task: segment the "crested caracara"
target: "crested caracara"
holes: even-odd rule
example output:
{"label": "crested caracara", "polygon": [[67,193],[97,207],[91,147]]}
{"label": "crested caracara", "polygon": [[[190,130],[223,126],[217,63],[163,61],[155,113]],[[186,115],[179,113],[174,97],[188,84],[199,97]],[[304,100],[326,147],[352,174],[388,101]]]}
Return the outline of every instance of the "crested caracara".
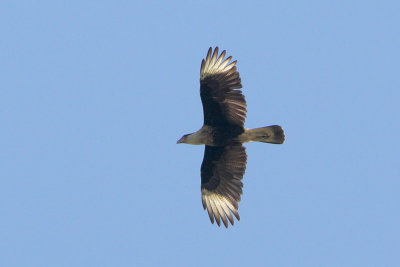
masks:
{"label": "crested caracara", "polygon": [[219,55],[217,46],[213,53],[210,46],[206,59],[202,60],[200,72],[200,94],[203,106],[204,124],[197,132],[185,135],[176,142],[197,145],[205,145],[204,157],[201,167],[201,190],[203,207],[207,210],[212,223],[216,221],[219,227],[222,219],[223,224],[228,228],[228,220],[233,226],[234,222],[232,214],[239,220],[238,205],[241,199],[243,185],[242,180],[246,169],[247,157],[243,143],[256,141],[265,143],[282,144],[285,139],[284,131],[280,126],[276,125],[252,129],[244,128],[247,110],[247,104],[240,88],[242,88],[241,81],[236,65],[237,61],[231,62],[231,56],[224,60],[226,52],[225,50]]}

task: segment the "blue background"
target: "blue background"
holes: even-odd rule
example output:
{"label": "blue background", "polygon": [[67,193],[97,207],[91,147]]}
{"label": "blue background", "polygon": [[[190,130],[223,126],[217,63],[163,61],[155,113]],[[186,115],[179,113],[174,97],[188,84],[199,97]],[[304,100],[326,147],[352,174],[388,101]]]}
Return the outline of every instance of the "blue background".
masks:
{"label": "blue background", "polygon": [[[400,3],[395,1],[202,1],[1,1],[0,40],[0,150],[0,265],[5,266],[350,266],[392,266],[400,261],[400,140],[400,74]],[[199,69],[209,47],[217,45],[237,60],[248,105],[247,128],[278,124],[285,128],[287,141],[281,146],[256,143],[247,144],[248,162],[240,211],[242,221],[227,229],[212,225],[200,202],[200,166],[203,155],[203,146],[175,145],[178,138],[201,127],[203,121],[199,90]]]}

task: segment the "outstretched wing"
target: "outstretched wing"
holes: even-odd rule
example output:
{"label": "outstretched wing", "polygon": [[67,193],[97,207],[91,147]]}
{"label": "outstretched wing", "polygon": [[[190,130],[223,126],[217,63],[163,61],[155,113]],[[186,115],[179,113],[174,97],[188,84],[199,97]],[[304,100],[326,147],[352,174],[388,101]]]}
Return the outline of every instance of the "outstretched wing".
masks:
{"label": "outstretched wing", "polygon": [[207,209],[211,221],[213,224],[215,218],[219,227],[222,219],[225,227],[228,227],[228,219],[233,226],[234,222],[232,214],[239,220],[238,205],[241,199],[243,185],[241,181],[245,172],[247,160],[245,148],[241,143],[236,143],[222,147],[205,146],[205,151],[203,161],[201,168],[201,182],[202,202],[204,209]]}
{"label": "outstretched wing", "polygon": [[240,76],[235,65],[236,65],[237,61],[230,62],[232,58],[231,56],[224,60],[226,52],[225,49],[218,58],[218,47],[216,47],[212,55],[212,49],[210,46],[206,59],[202,61],[200,73],[200,93],[203,106],[204,118],[204,124],[212,126],[231,125],[243,127],[246,117],[247,110],[246,109],[247,105],[242,91],[237,89],[242,88]]}

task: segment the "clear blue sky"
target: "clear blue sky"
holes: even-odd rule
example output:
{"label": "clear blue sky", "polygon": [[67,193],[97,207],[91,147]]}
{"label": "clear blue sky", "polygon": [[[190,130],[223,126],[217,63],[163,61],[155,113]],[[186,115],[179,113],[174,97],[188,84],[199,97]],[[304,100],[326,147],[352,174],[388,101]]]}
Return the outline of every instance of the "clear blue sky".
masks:
{"label": "clear blue sky", "polygon": [[[2,1],[0,21],[0,149],[0,266],[330,266],[389,266],[400,262],[400,51],[400,3],[394,1],[276,1]],[[202,110],[199,95],[199,68],[208,48],[217,45],[237,60],[248,105],[247,128],[280,123],[286,131],[287,141],[281,146],[256,143],[247,144],[248,163],[240,212],[242,221],[227,229],[212,225],[201,204],[200,189],[200,166],[203,156],[203,146],[176,145],[177,138],[202,126]]]}

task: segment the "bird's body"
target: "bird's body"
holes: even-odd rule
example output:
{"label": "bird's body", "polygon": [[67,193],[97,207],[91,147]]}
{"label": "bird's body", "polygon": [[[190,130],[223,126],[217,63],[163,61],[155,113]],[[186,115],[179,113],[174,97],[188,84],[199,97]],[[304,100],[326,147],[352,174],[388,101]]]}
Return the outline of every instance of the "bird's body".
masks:
{"label": "bird's body", "polygon": [[183,143],[195,145],[222,146],[224,146],[230,143],[235,142],[243,143],[256,141],[261,142],[270,143],[281,144],[284,138],[281,126],[275,125],[253,129],[243,128],[234,128],[203,125],[203,127],[196,132],[188,135],[183,136],[186,142],[178,142]]}
{"label": "bird's body", "polygon": [[242,193],[242,179],[246,169],[247,157],[243,143],[256,141],[260,142],[280,144],[284,142],[285,137],[282,128],[276,125],[253,129],[244,128],[247,110],[247,105],[241,90],[242,86],[240,77],[236,67],[236,61],[230,63],[231,56],[224,60],[225,50],[218,57],[218,47],[216,47],[213,54],[210,47],[206,59],[202,61],[200,75],[200,94],[203,106],[204,124],[197,132],[183,136],[178,142],[196,145],[205,145],[204,159],[201,168],[201,186],[203,207],[207,210],[212,223],[216,220],[218,225],[222,222],[228,228],[228,220],[234,225],[233,214],[239,220],[238,206]]}

